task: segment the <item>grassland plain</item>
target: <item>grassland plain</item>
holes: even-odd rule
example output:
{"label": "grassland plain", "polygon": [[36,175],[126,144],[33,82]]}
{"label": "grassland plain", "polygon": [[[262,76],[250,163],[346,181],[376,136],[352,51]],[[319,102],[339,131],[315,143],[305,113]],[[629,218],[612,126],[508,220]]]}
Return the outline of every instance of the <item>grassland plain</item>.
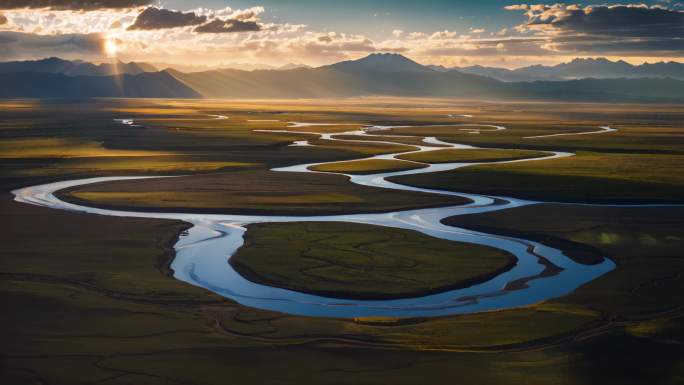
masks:
{"label": "grassland plain", "polygon": [[[681,175],[675,171],[682,162],[684,143],[681,124],[684,115],[677,106],[610,106],[600,107],[584,104],[552,104],[546,103],[479,105],[466,103],[448,107],[441,101],[414,101],[368,100],[368,106],[352,108],[358,104],[349,102],[348,108],[315,102],[297,104],[285,101],[283,106],[252,103],[222,105],[217,102],[193,108],[194,104],[151,102],[149,107],[103,107],[97,115],[107,113],[111,117],[139,117],[144,129],[122,129],[117,122],[112,129],[85,130],[90,134],[101,132],[99,140],[106,148],[148,151],[171,151],[191,169],[187,161],[254,163],[269,167],[313,161],[347,160],[359,158],[359,154],[383,153],[403,150],[381,145],[366,146],[352,142],[347,144],[324,141],[323,146],[291,147],[286,145],[296,139],[312,139],[310,135],[256,132],[252,129],[286,129],[291,121],[341,123],[345,125],[300,127],[295,130],[343,132],[367,124],[401,125],[419,124],[423,127],[393,129],[392,134],[435,136],[449,141],[491,148],[545,150],[551,149],[577,152],[577,157],[541,162],[481,166],[438,174],[397,177],[397,181],[414,185],[486,193],[536,199],[572,201],[617,202],[651,201],[678,202],[683,196]],[[506,131],[489,131],[483,128],[475,136],[462,126],[442,127],[429,125],[450,123],[458,124],[477,123],[506,125]],[[592,131],[606,124],[616,127],[618,132],[604,134],[539,138],[528,137],[548,134]],[[466,108],[472,108],[473,118],[447,118],[453,111],[466,112]],[[218,120],[209,118],[211,113],[228,115],[230,119]],[[35,172],[36,163],[25,164],[23,173]],[[211,172],[209,163],[200,163],[194,168]],[[412,108],[395,107],[412,101],[418,104]],[[64,161],[59,160],[50,167],[60,167]],[[68,136],[60,128],[55,134]],[[160,172],[172,173],[167,167]],[[81,135],[77,128],[72,135]],[[192,116],[181,119],[183,113]],[[493,186],[491,180],[501,181]]]}
{"label": "grassland plain", "polygon": [[[463,226],[483,226],[505,234],[525,233],[546,243],[570,245],[577,258],[608,254],[618,262],[617,270],[563,298],[523,308],[497,312],[430,319],[365,319],[347,320],[304,318],[246,308],[169,277],[170,246],[186,224],[166,221],[102,217],[44,209],[11,202],[11,195],[4,193],[0,205],[4,228],[0,286],[3,308],[0,383],[17,384],[140,384],[184,383],[221,385],[228,379],[245,383],[324,383],[451,384],[455,382],[489,384],[675,384],[683,382],[681,291],[682,210],[649,208],[620,212],[588,207],[559,206],[519,209],[467,219]],[[142,151],[148,155],[64,157],[52,152],[2,157],[2,191],[52,180],[103,175],[164,173],[204,173],[214,170],[259,182],[270,167],[319,161],[348,160],[366,156],[366,148],[288,147],[290,140],[309,139],[301,135],[254,133],[251,128],[284,129],[288,120],[392,125],[458,122],[447,114],[472,114],[478,122],[505,124],[510,130],[476,134],[445,128],[436,136],[453,141],[490,147],[583,151],[595,154],[599,165],[594,183],[609,186],[614,168],[600,165],[613,154],[651,154],[640,159],[643,168],[652,167],[662,183],[677,185],[678,175],[659,174],[655,168],[664,157],[680,155],[682,110],[676,106],[640,106],[533,104],[495,104],[430,100],[369,99],[321,102],[260,102],[100,100],[77,105],[21,100],[1,104],[0,138],[74,140],[98,151]],[[533,141],[525,136],[593,129],[608,123],[620,129],[617,134],[554,137]],[[201,179],[180,178],[174,194],[198,187]],[[322,182],[321,192],[337,192],[346,180],[332,176],[335,182]],[[671,191],[654,189],[638,199],[670,199]],[[324,199],[305,210],[324,212],[337,204]],[[551,178],[534,188],[553,190],[562,181]],[[128,127],[112,120],[131,117],[143,127]],[[253,194],[245,192],[225,195],[225,204]],[[652,183],[645,171],[631,177]],[[407,207],[407,196],[396,198],[397,206]],[[162,170],[143,167],[152,158]],[[435,132],[436,128],[421,127],[419,135]],[[624,191],[622,198],[636,199],[633,192]],[[229,119],[211,119],[210,114],[227,115]],[[291,187],[280,198],[297,195]],[[487,189],[499,180],[489,179]],[[135,206],[148,199],[141,195]]]}
{"label": "grassland plain", "polygon": [[399,160],[381,159],[367,159],[369,160],[348,161],[344,162],[330,163],[311,167],[310,170],[329,172],[334,172],[350,174],[371,174],[389,171],[394,171],[418,169],[427,167],[427,165],[413,162],[407,162]]}
{"label": "grassland plain", "polygon": [[549,154],[541,151],[517,150],[502,150],[480,149],[460,149],[458,150],[446,149],[420,153],[412,153],[398,156],[399,159],[417,162],[434,163],[463,163],[486,162],[494,162],[514,160],[542,157]]}
{"label": "grassland plain", "polygon": [[[405,144],[408,145],[424,145],[423,137],[417,136],[383,136],[381,132],[372,133],[373,134],[369,136],[365,135],[353,135],[343,134],[335,135],[335,138],[340,139],[358,141],[386,141]],[[438,144],[432,144],[435,146],[441,146]]]}
{"label": "grassland plain", "polygon": [[420,207],[463,204],[469,200],[456,197],[445,197],[421,193],[399,192],[350,184],[345,176],[337,175],[320,175],[297,173],[282,173],[263,170],[250,170],[208,174],[176,178],[141,180],[123,185],[116,182],[101,183],[65,190],[60,196],[69,201],[88,204],[95,202],[102,207],[121,208],[133,208],[154,211],[174,209],[176,211],[257,214],[309,215],[314,214],[338,214],[354,212],[378,212]]}
{"label": "grassland plain", "polygon": [[[652,305],[646,292],[636,303],[631,302],[631,288],[617,279],[606,285],[583,288],[568,299],[521,309],[446,318],[406,320],[377,319],[341,320],[296,317],[244,308],[187,285],[183,285],[159,272],[171,256],[168,247],[183,227],[164,221],[89,216],[24,206],[4,201],[3,219],[14,224],[11,231],[2,233],[10,258],[3,262],[3,303],[10,309],[2,321],[7,344],[2,357],[4,383],[35,383],[49,379],[52,384],[68,384],[112,380],[116,383],[147,383],[184,382],[204,384],[222,383],[226,376],[253,384],[261,381],[313,383],[341,383],[360,380],[361,373],[380,383],[412,384],[424,377],[432,383],[451,383],[454,377],[464,377],[486,382],[543,384],[552,381],[564,384],[582,384],[596,377],[608,383],[677,383],[682,363],[676,358],[682,347],[667,341],[682,337],[677,330],[681,318],[667,312],[668,299],[679,300],[679,296],[654,297],[661,303]],[[642,264],[639,279],[628,283],[638,289],[644,283],[657,287]],[[609,302],[616,291],[627,302],[617,308]],[[258,370],[262,362],[274,363],[273,371]],[[86,245],[79,241],[86,235],[92,242]],[[667,274],[656,268],[654,276]],[[594,298],[597,294],[601,298],[597,307]]]}
{"label": "grassland plain", "polygon": [[491,231],[495,233],[527,237],[554,246],[569,246],[581,255],[589,256],[595,254],[609,256],[619,267],[600,280],[590,283],[575,293],[566,297],[561,301],[579,304],[591,297],[592,307],[606,313],[632,316],[683,307],[684,299],[679,295],[684,289],[684,281],[680,278],[684,271],[684,255],[682,251],[684,244],[684,209],[668,207],[658,208],[589,207],[569,205],[545,204],[507,210],[495,213],[448,218],[443,222],[456,226]]}
{"label": "grassland plain", "polygon": [[[684,162],[683,112],[675,108],[666,113],[667,107],[660,106],[651,108],[635,106],[629,111],[609,106],[602,113],[591,106],[577,106],[575,118],[568,117],[568,112],[549,106],[547,112],[526,108],[517,109],[515,115],[509,112],[501,114],[487,113],[481,117],[487,121],[506,125],[507,130],[494,132],[482,130],[477,135],[465,134],[448,127],[398,128],[394,133],[430,135],[449,141],[485,147],[543,150],[553,149],[577,153],[575,157],[548,161],[497,165],[485,165],[428,175],[397,176],[393,181],[416,186],[534,199],[573,202],[681,202],[684,191],[684,180],[678,170]],[[589,135],[574,135],[537,138],[531,137],[549,134],[595,131],[597,127],[607,125],[617,128],[617,132]],[[504,123],[504,118],[509,119],[511,123]]]}
{"label": "grassland plain", "polygon": [[394,177],[389,180],[404,184],[421,187],[495,195],[545,201],[576,202],[629,203],[680,203],[684,201],[684,176],[679,171],[684,163],[684,154],[605,153],[587,152],[578,152],[575,157],[550,160],[538,164],[530,162],[495,165],[479,165],[455,171],[450,171],[426,175],[415,175]]}
{"label": "grassland plain", "polygon": [[[228,119],[216,119],[213,115],[226,112],[227,105],[201,104],[145,100],[96,100],[70,104],[57,102],[26,101],[6,102],[0,108],[0,137],[3,143],[0,148],[0,162],[4,165],[3,182],[20,185],[25,178],[43,177],[47,180],[82,175],[114,175],[118,173],[176,173],[186,171],[206,171],[257,166],[264,168],[310,161],[341,160],[358,158],[360,154],[400,151],[404,147],[370,144],[321,146],[306,148],[288,146],[292,141],[303,136],[263,133],[254,134],[253,129],[281,129],[286,127],[288,119],[302,119],[307,114],[281,115],[273,111],[243,111],[238,107]],[[135,125],[126,125],[114,119],[135,119]],[[275,115],[279,117],[268,122],[252,122]]]}
{"label": "grassland plain", "polygon": [[279,287],[343,298],[361,298],[368,299],[414,297],[458,287],[467,287],[487,279],[511,268],[516,259],[508,253],[489,247],[445,241],[404,230],[357,224],[339,223],[273,223],[250,225],[246,234],[244,247],[230,259],[230,263],[245,277],[253,281]]}

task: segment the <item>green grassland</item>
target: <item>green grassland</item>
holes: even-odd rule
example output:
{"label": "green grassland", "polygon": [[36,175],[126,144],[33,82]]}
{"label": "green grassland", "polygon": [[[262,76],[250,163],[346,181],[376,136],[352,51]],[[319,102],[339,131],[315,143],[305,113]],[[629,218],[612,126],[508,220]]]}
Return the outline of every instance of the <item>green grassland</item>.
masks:
{"label": "green grassland", "polygon": [[[471,119],[483,123],[503,125],[508,129],[503,131],[488,131],[483,127],[477,136],[464,131],[461,126],[405,128],[392,129],[392,134],[428,135],[452,142],[484,147],[537,150],[557,150],[578,153],[575,157],[547,161],[518,163],[505,165],[485,165],[434,174],[396,177],[393,181],[418,186],[534,199],[576,202],[680,202],[684,192],[684,182],[676,169],[681,168],[684,154],[684,112],[675,106],[559,105],[534,103],[527,105],[485,106]],[[599,134],[537,138],[528,137],[552,134],[594,131],[606,125],[616,128],[617,132]]]}
{"label": "green grassland", "polygon": [[380,143],[365,142],[347,142],[333,141],[321,139],[309,140],[312,145],[325,149],[341,149],[354,151],[361,154],[370,155],[387,154],[417,150],[416,147],[405,145],[396,145]]}
{"label": "green grassland", "polygon": [[478,162],[495,162],[533,158],[545,156],[549,154],[540,151],[483,149],[445,149],[419,153],[412,153],[398,156],[399,159],[418,162],[433,163],[456,163],[461,162],[465,163]]}
{"label": "green grassland", "polygon": [[[174,255],[170,247],[187,224],[171,221],[106,217],[32,207],[10,201],[9,189],[56,180],[106,175],[193,174],[187,177],[122,184],[89,186],[89,204],[101,204],[114,196],[120,203],[151,210],[162,200],[168,207],[186,207],[191,201],[211,211],[222,208],[239,212],[325,213],[353,210],[389,210],[463,203],[437,196],[409,194],[351,186],[344,176],[268,172],[268,168],[303,163],[351,160],[396,148],[350,143],[340,146],[291,147],[291,140],[312,140],[312,135],[257,133],[253,129],[284,129],[289,121],[388,125],[466,123],[504,124],[509,130],[469,134],[459,126],[393,130],[392,134],[416,134],[485,147],[577,151],[578,157],[508,165],[467,167],[454,175],[480,169],[484,177],[449,187],[522,196],[542,196],[574,200],[594,193],[598,199],[663,201],[681,197],[682,106],[470,102],[466,101],[368,98],[342,101],[224,101],[98,100],[79,102],[21,100],[0,102],[0,143],[26,143],[24,153],[16,146],[0,146],[0,215],[3,221],[0,279],[1,317],[0,384],[223,384],[227,381],[245,383],[346,384],[350,383],[401,384],[431,383],[563,385],[608,384],[680,384],[684,379],[682,312],[682,211],[669,208],[599,208],[557,205],[533,206],[448,220],[451,224],[535,239],[567,250],[576,259],[590,261],[605,254],[616,260],[617,269],[566,296],[534,306],[496,312],[429,319],[322,319],[292,316],[247,308],[171,278],[168,266]],[[368,250],[363,234],[310,245],[319,249]],[[529,139],[524,136],[591,130],[608,124],[620,130],[616,133]],[[307,240],[318,239],[307,224],[292,224],[289,230]],[[112,119],[136,118],[143,127],[126,127]],[[438,175],[420,183],[441,184],[452,176]],[[352,126],[339,125],[326,128],[340,133]],[[473,114],[473,118],[447,118],[448,114]],[[251,244],[239,252],[254,253],[259,244]],[[463,264],[482,264],[469,254]],[[209,114],[227,115],[230,119],[214,120]]]}
{"label": "green grassland", "polygon": [[[305,127],[313,132],[324,128],[337,132],[357,127],[349,123],[392,125],[419,124],[419,128],[399,128],[391,130],[391,134],[436,136],[449,141],[486,147],[573,151],[581,155],[571,159],[506,166],[484,166],[466,180],[457,180],[472,191],[496,193],[490,181],[499,178],[505,182],[503,191],[532,197],[537,193],[524,191],[526,185],[540,186],[562,192],[555,198],[576,201],[582,197],[597,195],[597,200],[617,198],[625,201],[638,200],[640,194],[647,200],[672,201],[675,194],[682,195],[676,175],[661,174],[660,189],[648,189],[639,183],[650,184],[650,172],[680,164],[684,142],[681,123],[684,115],[677,106],[606,105],[530,103],[489,104],[485,103],[403,100],[369,100],[363,106],[359,101],[319,102],[307,101],[274,103],[209,101],[201,103],[185,101],[145,101],[103,100],[71,104],[22,101],[7,102],[7,108],[0,108],[4,123],[0,127],[2,141],[55,139],[81,143],[82,151],[93,156],[74,158],[48,158],[44,152],[38,159],[30,151],[18,158],[15,145],[10,154],[0,148],[0,162],[8,170],[2,177],[15,179],[18,185],[27,176],[43,176],[50,178],[98,174],[161,172],[206,172],[246,164],[257,164],[264,168],[309,162],[350,160],[371,154],[406,151],[412,147],[351,142],[336,142],[314,139],[315,147],[288,147],[292,140],[312,139],[311,135],[253,132],[254,129],[286,129],[290,121],[340,123],[344,125]],[[406,177],[407,182],[450,188],[452,175],[470,172],[466,169],[434,176]],[[604,134],[527,139],[527,136],[595,130],[599,125],[612,125],[620,131]],[[483,127],[477,136],[463,130],[466,123],[502,124],[509,128],[503,131],[488,131]],[[623,184],[614,176],[624,162],[633,163],[626,171],[631,179]],[[132,118],[143,127],[126,127],[112,119]],[[110,167],[104,153],[126,155]],[[467,111],[472,114],[473,118],[447,118],[448,114]],[[146,163],[150,166],[132,171],[128,161]],[[222,120],[212,119],[211,114],[223,114],[230,118]],[[453,127],[428,126],[453,122]],[[508,168],[498,173],[499,167],[515,167],[515,174]],[[416,138],[406,138],[408,144]]]}
{"label": "green grassland", "polygon": [[456,170],[425,175],[416,175],[393,177],[392,181],[415,186],[520,198],[546,201],[624,203],[635,202],[682,202],[684,195],[684,175],[679,171],[684,163],[684,154],[659,154],[578,152],[576,156],[550,160],[491,165],[479,165]]}
{"label": "green grassland", "polygon": [[[599,379],[608,383],[638,384],[651,381],[675,385],[681,372],[680,347],[670,342],[681,338],[681,316],[667,311],[680,302],[673,272],[646,268],[655,258],[648,257],[630,272],[628,281],[618,278],[592,283],[566,298],[520,309],[452,317],[410,320],[374,319],[341,320],[298,317],[245,308],[170,278],[164,268],[171,257],[168,247],[183,226],[166,221],[100,217],[30,207],[3,201],[3,220],[13,224],[13,230],[0,234],[7,245],[0,288],[7,311],[1,321],[5,346],[1,358],[3,383],[28,384],[49,380],[54,384],[75,384],[97,382],[161,384],[171,382],[222,384],[226,377],[248,383],[269,382],[335,384],[363,379],[377,383],[411,384],[429,377],[437,384],[450,384],[454,376],[464,376],[476,383],[583,384]],[[674,213],[649,235],[662,243],[650,252],[664,265],[680,245],[661,242],[671,236],[680,214]],[[582,218],[583,234],[577,239],[601,238],[601,229],[591,232],[600,217],[588,211]],[[547,216],[531,223],[540,232],[550,221]],[[644,216],[632,214],[628,227],[637,225]],[[638,249],[627,245],[618,252],[629,251],[638,256]],[[625,233],[614,222],[611,231]],[[92,241],[83,245],[80,236],[86,236]],[[558,226],[556,234],[568,227]],[[510,218],[521,214],[511,211]],[[621,266],[627,259],[617,259]]]}
{"label": "green grassland", "polygon": [[419,193],[399,192],[350,184],[345,176],[274,172],[262,170],[248,170],[173,178],[139,180],[134,183],[112,182],[93,184],[65,190],[60,196],[69,201],[115,208],[132,208],[154,211],[168,211],[224,213],[301,215],[318,214],[337,214],[355,212],[375,212],[405,209],[415,207],[430,207],[442,205],[456,205],[469,202],[462,198]]}
{"label": "green grassland", "polygon": [[684,271],[684,255],[681,250],[684,245],[684,209],[667,207],[659,208],[581,207],[569,205],[544,204],[519,208],[492,213],[455,217],[445,220],[446,224],[535,239],[548,245],[574,249],[585,254],[608,256],[618,264],[617,268],[599,280],[594,281],[559,301],[574,304],[590,303],[592,308],[614,315],[633,316],[682,307],[684,300],[679,294],[684,290],[684,282],[679,278]]}
{"label": "green grassland", "polygon": [[[93,100],[88,101],[64,103],[57,101],[9,101],[0,103],[0,163],[3,167],[2,184],[18,186],[37,177],[47,180],[85,176],[130,174],[206,172],[228,168],[258,167],[262,169],[300,163],[354,159],[369,154],[406,150],[413,147],[356,143],[339,144],[321,140],[320,146],[303,148],[288,146],[293,140],[311,139],[299,134],[253,132],[257,129],[285,129],[289,120],[326,119],[319,113],[300,113],[284,114],[266,106],[249,105],[239,106],[208,102],[140,100]],[[138,127],[128,127],[113,119],[134,119]],[[210,114],[228,114],[230,119],[216,120]],[[272,122],[250,122],[258,119],[277,120]],[[333,116],[327,117],[333,122],[345,117]]]}
{"label": "green grassland", "polygon": [[[426,144],[421,136],[406,136],[400,135],[388,137],[389,136],[384,136],[380,133],[376,132],[370,132],[369,135],[335,135],[334,138],[337,139],[355,141],[385,141],[404,144],[409,145],[413,145],[417,146]],[[441,145],[431,144],[432,146],[441,147],[446,145]]]}
{"label": "green grassland", "polygon": [[516,260],[513,256],[499,250],[483,246],[439,240],[411,231],[366,225],[342,223],[277,223],[249,225],[244,245],[229,261],[244,277],[256,282],[307,292],[330,295],[343,298],[393,298],[417,296],[459,287],[466,287],[489,278],[511,268]]}
{"label": "green grassland", "polygon": [[324,164],[310,167],[311,170],[327,172],[332,172],[352,174],[370,174],[384,172],[407,170],[418,169],[427,167],[427,165],[417,163],[407,162],[399,160],[383,159],[367,159],[369,160],[350,161]]}
{"label": "green grassland", "polygon": [[[475,135],[463,130],[465,128],[479,128],[461,126],[402,128],[391,129],[387,134],[396,134],[434,136],[449,141],[483,147],[500,148],[520,148],[537,150],[588,151],[600,153],[609,152],[661,154],[672,153],[681,153],[684,140],[681,134],[683,128],[684,114],[678,105],[641,105],[567,104],[541,103],[513,104],[504,105],[482,105],[479,112],[473,112],[473,118],[457,120],[458,123],[477,123],[503,125],[508,130],[500,131],[493,131],[480,127],[480,133]],[[561,136],[542,138],[526,138],[532,136],[578,132],[597,131],[599,126],[611,126],[619,131],[610,133],[573,136]]]}

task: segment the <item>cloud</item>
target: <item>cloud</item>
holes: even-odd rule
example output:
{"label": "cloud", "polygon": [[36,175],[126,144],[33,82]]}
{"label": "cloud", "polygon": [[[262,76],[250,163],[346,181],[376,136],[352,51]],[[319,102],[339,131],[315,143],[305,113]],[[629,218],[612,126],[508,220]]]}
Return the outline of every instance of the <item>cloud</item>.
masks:
{"label": "cloud", "polygon": [[153,7],[148,7],[138,15],[133,24],[128,27],[128,30],[151,30],[175,28],[180,27],[196,25],[206,22],[207,17],[203,15],[199,16],[192,12],[183,12]]}
{"label": "cloud", "polygon": [[548,26],[564,32],[572,32],[615,37],[684,37],[684,12],[654,7],[649,7],[638,5],[588,6],[583,8],[570,6],[555,5],[539,12],[533,12],[533,16],[528,22],[528,26]]}
{"label": "cloud", "polygon": [[281,29],[277,24],[270,24],[266,26],[260,24],[258,16],[266,10],[262,6],[257,6],[241,10],[234,10],[227,8],[212,14],[214,18],[206,24],[201,25],[194,29],[194,32],[201,33],[225,33],[256,32],[264,30],[272,32],[282,32],[286,29]]}
{"label": "cloud", "polygon": [[99,34],[76,34],[54,35],[39,35],[27,33],[2,31],[0,34],[0,59],[4,60],[21,59],[42,58],[50,56],[70,57],[101,57],[102,53],[103,37]]}
{"label": "cloud", "polygon": [[455,56],[486,57],[499,56],[503,54],[510,56],[539,56],[548,55],[549,51],[539,46],[539,42],[543,39],[525,38],[508,38],[504,39],[474,39],[456,40],[437,45],[423,44],[418,50],[421,54],[431,56]]}
{"label": "cloud", "polygon": [[526,15],[524,23],[516,27],[508,26],[499,31],[483,31],[475,26],[463,31],[444,30],[426,31],[394,30],[381,39],[372,39],[360,33],[313,30],[304,25],[260,20],[264,7],[233,9],[229,7],[218,9],[199,8],[183,12],[165,9],[141,0],[54,1],[0,0],[0,8],[17,7],[30,3],[34,7],[50,5],[52,9],[23,8],[2,10],[0,14],[7,19],[0,30],[21,35],[0,35],[0,57],[31,58],[58,56],[71,59],[102,60],[101,36],[116,40],[121,60],[139,60],[186,64],[189,59],[195,64],[220,65],[227,60],[277,65],[293,61],[317,65],[357,58],[372,52],[400,52],[422,63],[456,65],[464,61],[486,65],[527,65],[533,63],[554,63],[576,56],[608,56],[630,58],[642,61],[646,59],[679,60],[684,49],[681,34],[681,12],[672,2],[666,9],[633,5],[606,5],[596,6],[527,4],[506,6],[511,11]]}
{"label": "cloud", "polygon": [[8,10],[3,12],[4,16],[8,19],[9,29],[16,32],[30,32],[43,35],[52,34],[79,34],[102,33],[113,33],[123,29],[134,21],[139,12],[139,9],[93,10],[88,12],[69,10],[43,10],[21,9],[19,10]]}
{"label": "cloud", "polygon": [[333,32],[305,32],[294,36],[266,35],[259,33],[246,35],[247,37],[232,47],[225,45],[217,46],[215,50],[210,50],[214,54],[220,54],[224,56],[228,54],[250,57],[254,60],[265,60],[269,61],[278,60],[287,62],[295,58],[300,61],[305,61],[311,63],[327,64],[336,61],[345,60],[376,51],[375,45],[373,41],[362,35],[349,34]]}
{"label": "cloud", "polygon": [[525,4],[519,4],[515,5],[509,5],[504,7],[504,9],[513,11],[516,10],[527,10],[529,9],[529,5]]}
{"label": "cloud", "polygon": [[362,35],[350,34],[331,32],[325,33],[309,33],[301,38],[293,40],[287,44],[288,48],[296,50],[301,50],[310,53],[330,54],[333,53],[337,54],[355,52],[372,52],[376,51],[375,44],[372,40]]}
{"label": "cloud", "polygon": [[227,18],[233,20],[246,21],[258,21],[258,16],[265,11],[264,7],[258,6],[246,9],[242,10],[237,10],[233,12]]}
{"label": "cloud", "polygon": [[20,9],[24,8],[37,9],[41,9],[45,8],[55,10],[84,10],[86,11],[104,9],[117,9],[132,8],[149,5],[153,0],[0,0],[0,9]]}
{"label": "cloud", "polygon": [[214,19],[213,21],[199,26],[194,29],[194,32],[201,33],[228,33],[251,32],[256,32],[261,30],[261,26],[255,21],[244,21],[237,19],[229,19],[225,20],[219,19]]}
{"label": "cloud", "polygon": [[[458,33],[453,31],[443,30],[445,31],[439,31],[435,32],[429,36],[429,39],[434,40],[448,40],[453,39],[458,37]],[[422,35],[414,35],[412,34],[414,38],[423,38],[426,36]]]}
{"label": "cloud", "polygon": [[519,32],[530,32],[548,37],[545,47],[558,51],[621,53],[634,53],[640,55],[657,52],[664,53],[680,53],[684,51],[684,11],[657,6],[648,7],[642,4],[583,6],[574,4],[529,5],[506,6],[510,10],[524,10],[528,21],[516,27]]}
{"label": "cloud", "polygon": [[301,24],[288,24],[290,23],[280,24],[270,23],[268,24],[261,24],[261,30],[269,32],[273,34],[291,34],[296,33],[305,29],[307,25]]}

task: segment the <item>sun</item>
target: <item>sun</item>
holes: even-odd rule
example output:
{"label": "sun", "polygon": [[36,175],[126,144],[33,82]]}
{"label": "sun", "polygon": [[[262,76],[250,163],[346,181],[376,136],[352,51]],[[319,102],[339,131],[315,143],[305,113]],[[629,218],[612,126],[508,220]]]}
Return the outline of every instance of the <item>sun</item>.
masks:
{"label": "sun", "polygon": [[116,57],[118,50],[118,46],[115,40],[116,39],[107,39],[104,43],[104,50],[105,54],[109,57]]}

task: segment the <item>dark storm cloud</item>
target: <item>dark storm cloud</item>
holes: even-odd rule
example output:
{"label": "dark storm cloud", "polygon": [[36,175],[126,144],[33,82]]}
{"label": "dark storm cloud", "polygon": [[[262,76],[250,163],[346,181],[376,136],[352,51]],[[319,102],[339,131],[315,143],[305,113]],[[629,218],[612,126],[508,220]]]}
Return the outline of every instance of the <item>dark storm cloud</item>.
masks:
{"label": "dark storm cloud", "polygon": [[44,8],[49,8],[55,10],[86,10],[109,9],[114,9],[131,8],[148,5],[154,0],[0,0],[0,9],[16,9],[29,8],[33,9]]}
{"label": "dark storm cloud", "polygon": [[517,28],[521,30],[535,31],[548,37],[548,46],[559,51],[612,52],[639,52],[646,54],[657,51],[674,53],[684,51],[682,40],[684,36],[684,11],[659,7],[649,7],[642,5],[605,5],[584,7],[577,5],[553,4],[555,5],[524,5],[507,7],[512,10],[525,10],[528,21]]}
{"label": "dark storm cloud", "polygon": [[684,37],[684,12],[659,8],[649,8],[637,6],[598,6],[581,9],[569,10],[556,17],[546,20],[537,19],[530,22],[532,24],[546,24],[550,23],[553,27],[564,31],[622,37],[651,37],[655,36],[666,37]]}
{"label": "dark storm cloud", "polygon": [[557,50],[564,51],[575,51],[600,54],[601,53],[609,52],[613,54],[624,54],[641,53],[651,55],[669,55],[675,53],[684,53],[684,39],[637,39],[631,40],[623,39],[612,41],[604,39],[596,40],[576,39],[575,41],[557,42],[552,43],[552,47]]}
{"label": "dark storm cloud", "polygon": [[66,56],[70,55],[97,56],[101,54],[103,40],[101,35],[97,34],[74,34],[52,35],[41,35],[17,32],[7,32],[0,32],[0,60],[18,59],[25,58],[33,58],[38,54],[41,58],[52,56]]}
{"label": "dark storm cloud", "polygon": [[232,19],[226,20],[216,19],[208,23],[201,25],[194,29],[195,32],[202,33],[227,33],[250,32],[260,31],[261,27],[257,22],[253,21],[231,20]]}
{"label": "dark storm cloud", "polygon": [[201,24],[207,21],[206,16],[199,16],[192,12],[183,13],[183,12],[158,8],[152,7],[148,7],[138,15],[134,23],[127,30],[150,30],[174,28]]}

